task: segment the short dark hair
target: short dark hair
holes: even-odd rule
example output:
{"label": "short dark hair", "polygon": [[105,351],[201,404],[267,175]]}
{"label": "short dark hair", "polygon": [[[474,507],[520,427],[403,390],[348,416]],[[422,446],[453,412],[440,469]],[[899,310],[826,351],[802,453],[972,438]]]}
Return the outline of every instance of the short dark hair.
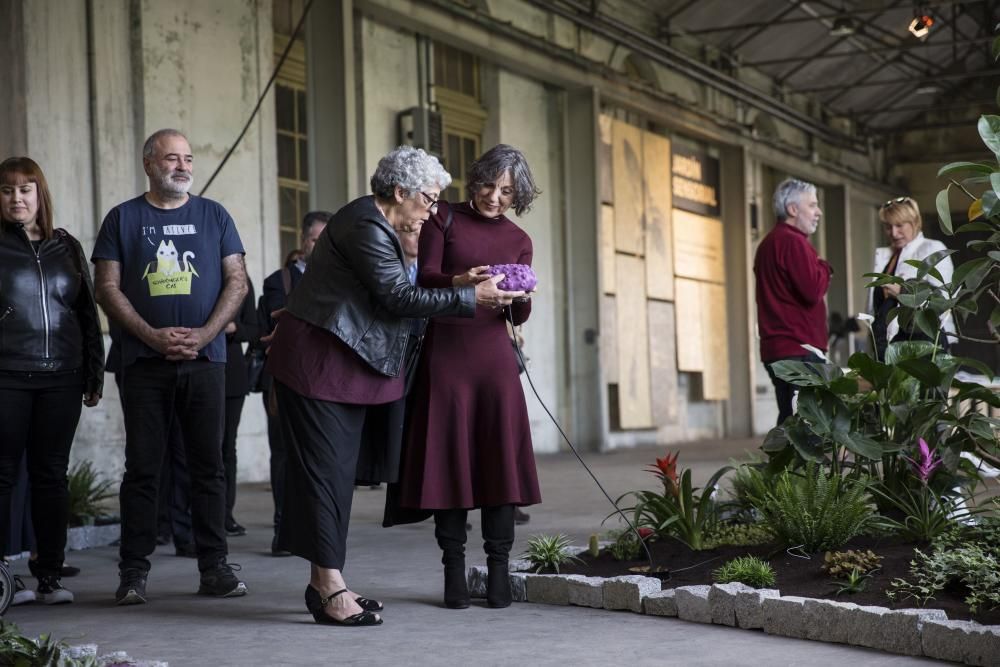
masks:
{"label": "short dark hair", "polygon": [[53,209],[52,200],[47,181],[39,165],[29,157],[11,157],[0,163],[0,185],[19,186],[25,183],[35,183],[37,189],[38,209],[36,220],[44,239],[51,239],[53,235]]}
{"label": "short dark hair", "polygon": [[521,215],[529,210],[533,201],[541,192],[536,186],[526,158],[520,150],[505,144],[498,144],[486,152],[470,165],[467,176],[467,191],[470,198],[484,185],[495,183],[505,173],[509,173],[514,187],[514,196],[512,205],[517,215]]}
{"label": "short dark hair", "polygon": [[321,210],[307,212],[303,218],[301,230],[302,234],[306,234],[313,224],[320,223],[327,224],[333,216],[332,212]]}

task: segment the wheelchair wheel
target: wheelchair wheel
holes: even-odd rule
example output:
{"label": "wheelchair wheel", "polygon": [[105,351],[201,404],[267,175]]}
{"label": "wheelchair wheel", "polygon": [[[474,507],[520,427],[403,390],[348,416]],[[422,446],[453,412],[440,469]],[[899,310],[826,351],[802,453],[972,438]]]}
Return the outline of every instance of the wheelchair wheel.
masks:
{"label": "wheelchair wheel", "polygon": [[6,562],[0,560],[0,616],[4,615],[10,606],[15,592],[15,585],[13,577]]}

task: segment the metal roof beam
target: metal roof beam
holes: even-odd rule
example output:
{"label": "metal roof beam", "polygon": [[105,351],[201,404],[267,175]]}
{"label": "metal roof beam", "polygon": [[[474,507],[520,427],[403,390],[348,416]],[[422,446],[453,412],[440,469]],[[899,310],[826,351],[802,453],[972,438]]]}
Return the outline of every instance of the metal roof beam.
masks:
{"label": "metal roof beam", "polygon": [[[905,83],[915,83],[920,77],[916,75],[909,78],[878,81],[857,81],[841,84],[793,89],[794,93],[818,93],[842,90],[846,88],[861,87],[888,86]],[[998,69],[987,69],[963,73],[943,73],[929,74],[930,78],[937,80],[956,80],[989,77],[998,77]],[[872,76],[876,71],[881,71],[882,67],[870,73]]]}
{"label": "metal roof beam", "polygon": [[[927,42],[910,44],[904,43],[897,46],[883,46],[879,47],[871,46],[865,48],[864,53],[872,53],[906,51],[928,47],[945,47],[958,45],[988,43],[992,41],[994,37],[979,37],[953,41],[931,43]],[[738,64],[742,67],[758,67],[808,61],[832,59],[850,57],[855,57],[859,55],[857,51],[850,51],[841,53],[820,53],[812,55],[769,59],[754,61],[742,61]]]}

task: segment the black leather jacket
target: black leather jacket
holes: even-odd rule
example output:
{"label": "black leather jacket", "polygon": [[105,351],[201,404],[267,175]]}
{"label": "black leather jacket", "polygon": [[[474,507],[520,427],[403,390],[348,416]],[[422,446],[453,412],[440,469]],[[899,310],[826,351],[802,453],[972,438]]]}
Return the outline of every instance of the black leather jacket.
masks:
{"label": "black leather jacket", "polygon": [[475,313],[475,287],[432,289],[415,287],[408,281],[404,266],[402,249],[394,231],[376,207],[372,195],[353,200],[337,212],[317,241],[302,279],[289,296],[286,310],[296,317],[334,333],[374,369],[383,375],[395,377],[400,373],[410,329],[410,318],[441,316],[473,317]]}
{"label": "black leather jacket", "polygon": [[103,393],[104,349],[89,266],[78,241],[61,229],[50,240],[42,240],[36,252],[21,225],[4,222],[0,231],[0,371],[43,373],[82,369],[86,392]]}

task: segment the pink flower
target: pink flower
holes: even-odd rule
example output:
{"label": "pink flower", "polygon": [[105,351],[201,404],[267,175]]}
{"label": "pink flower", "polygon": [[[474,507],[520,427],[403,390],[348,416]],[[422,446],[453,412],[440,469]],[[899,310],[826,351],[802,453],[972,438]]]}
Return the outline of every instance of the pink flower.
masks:
{"label": "pink flower", "polygon": [[645,540],[654,534],[654,529],[647,527],[641,527],[637,529],[639,535],[642,540]]}
{"label": "pink flower", "polygon": [[915,473],[924,485],[928,484],[930,478],[938,467],[942,465],[943,461],[936,453],[936,449],[931,449],[927,443],[923,438],[918,438],[919,452],[919,461],[913,459],[904,455],[904,458],[910,463],[913,468]]}
{"label": "pink flower", "polygon": [[656,464],[647,468],[652,472],[661,480],[666,490],[672,494],[677,495],[678,486],[677,463],[679,452],[672,454],[668,451],[664,458],[655,458]]}

